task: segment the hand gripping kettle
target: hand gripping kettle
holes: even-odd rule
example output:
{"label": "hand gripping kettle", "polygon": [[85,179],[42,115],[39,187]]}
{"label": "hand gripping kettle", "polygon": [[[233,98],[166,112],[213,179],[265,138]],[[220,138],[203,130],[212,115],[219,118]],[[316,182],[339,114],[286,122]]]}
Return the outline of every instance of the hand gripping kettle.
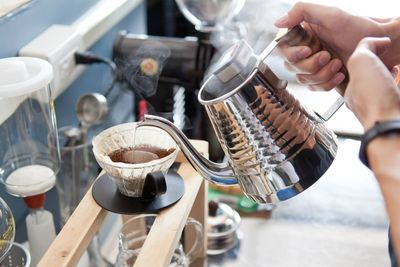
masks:
{"label": "hand gripping kettle", "polygon": [[[291,198],[314,184],[329,168],[336,154],[337,146],[334,134],[324,126],[323,121],[315,114],[308,111],[286,90],[287,82],[279,79],[263,60],[277,44],[272,44],[264,50],[261,57],[257,56],[246,42],[241,41],[229,49],[212,68],[199,93],[199,102],[204,105],[228,162],[224,163],[211,162],[197,152],[180,130],[167,120],[154,116],[147,116],[139,125],[153,126],[161,128],[168,132],[180,146],[180,148],[197,171],[208,181],[219,184],[239,184],[244,193],[250,198],[260,203],[273,203]],[[278,39],[293,43],[310,45],[315,52],[321,49],[320,43],[315,44],[315,38],[307,34],[301,26],[297,26]]]}

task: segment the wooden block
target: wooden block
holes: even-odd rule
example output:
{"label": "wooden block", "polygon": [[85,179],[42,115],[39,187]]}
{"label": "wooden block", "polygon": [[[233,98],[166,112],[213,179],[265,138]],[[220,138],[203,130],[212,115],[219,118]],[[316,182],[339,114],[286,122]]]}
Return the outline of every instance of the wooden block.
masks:
{"label": "wooden block", "polygon": [[176,204],[166,209],[162,210],[156,219],[141,250],[141,252],[134,266],[137,267],[160,266],[158,267],[168,266],[172,257],[173,252],[177,246],[185,224],[198,192],[203,182],[203,178],[199,174],[195,172],[192,166],[188,163],[182,163],[178,171],[181,176],[184,177],[185,187],[185,194]]}
{"label": "wooden block", "polygon": [[244,195],[244,194],[239,185],[222,185],[210,184],[209,186],[214,189],[218,190],[218,191],[226,194],[235,195]]}
{"label": "wooden block", "polygon": [[87,247],[105,219],[107,212],[98,205],[93,198],[91,188],[86,194],[76,209],[49,248],[37,266],[40,267],[48,267],[52,266],[63,267],[69,267],[76,266]]}
{"label": "wooden block", "polygon": [[[207,239],[206,230],[208,211],[208,202],[207,198],[208,186],[208,182],[204,181],[203,182],[200,188],[189,216],[194,219],[201,223],[203,227],[203,245],[201,250],[198,256],[200,258],[205,258],[207,255]],[[193,246],[195,242],[196,238],[195,233],[192,228],[192,227],[185,231],[185,252],[188,252]]]}

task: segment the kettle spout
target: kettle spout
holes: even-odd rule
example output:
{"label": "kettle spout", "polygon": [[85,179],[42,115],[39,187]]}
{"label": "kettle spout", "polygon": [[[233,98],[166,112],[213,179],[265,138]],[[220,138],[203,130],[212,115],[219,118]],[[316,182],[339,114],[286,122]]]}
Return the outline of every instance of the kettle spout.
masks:
{"label": "kettle spout", "polygon": [[201,176],[210,182],[217,184],[228,185],[237,184],[237,180],[234,174],[232,169],[228,163],[216,163],[209,160],[199,153],[190,142],[188,138],[184,134],[184,133],[171,122],[161,117],[157,116],[149,115],[145,115],[145,119],[143,121],[139,122],[138,127],[145,126],[151,126],[159,128],[167,132],[175,141],[179,146],[181,150],[185,155],[191,164]]}

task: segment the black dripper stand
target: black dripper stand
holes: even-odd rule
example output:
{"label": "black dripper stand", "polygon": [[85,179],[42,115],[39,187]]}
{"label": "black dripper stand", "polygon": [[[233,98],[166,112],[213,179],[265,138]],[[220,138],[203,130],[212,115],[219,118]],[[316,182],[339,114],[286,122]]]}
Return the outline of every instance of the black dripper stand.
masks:
{"label": "black dripper stand", "polygon": [[142,197],[129,197],[124,195],[120,192],[112,179],[106,174],[99,177],[95,182],[92,188],[92,193],[93,197],[98,204],[105,209],[112,212],[122,214],[149,213],[154,213],[161,209],[169,206],[175,203],[183,196],[184,190],[184,183],[182,178],[176,171],[171,168],[168,171],[166,175],[159,171],[147,174],[144,183]]}

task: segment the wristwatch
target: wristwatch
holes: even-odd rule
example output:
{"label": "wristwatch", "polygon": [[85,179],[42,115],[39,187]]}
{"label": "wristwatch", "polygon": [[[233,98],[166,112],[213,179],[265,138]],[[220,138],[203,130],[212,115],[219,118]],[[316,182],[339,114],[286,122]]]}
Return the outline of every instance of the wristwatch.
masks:
{"label": "wristwatch", "polygon": [[369,168],[370,168],[367,155],[366,152],[366,148],[370,141],[379,136],[382,136],[387,135],[393,133],[400,133],[400,119],[396,119],[398,120],[391,120],[379,122],[379,121],[374,124],[374,126],[365,132],[361,140],[361,143],[359,153],[359,157],[362,163],[368,167]]}

